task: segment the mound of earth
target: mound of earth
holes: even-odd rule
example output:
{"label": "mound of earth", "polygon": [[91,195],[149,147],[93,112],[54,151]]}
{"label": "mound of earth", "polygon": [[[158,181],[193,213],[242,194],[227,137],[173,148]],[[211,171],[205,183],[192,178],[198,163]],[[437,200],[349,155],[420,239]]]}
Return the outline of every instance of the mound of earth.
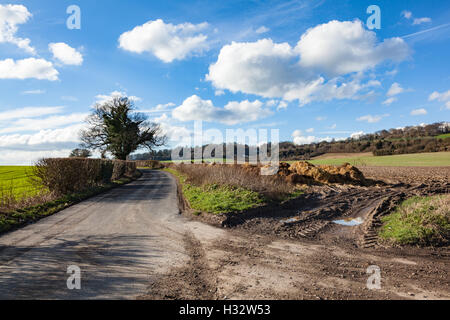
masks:
{"label": "mound of earth", "polygon": [[308,162],[303,161],[299,162],[296,162],[291,165],[285,163],[281,163],[278,175],[286,178],[290,182],[294,184],[329,184],[333,183],[342,184],[366,185],[367,181],[362,172],[355,167],[347,163],[341,166],[327,166],[329,165],[316,166]]}
{"label": "mound of earth", "polygon": [[[242,164],[233,164],[232,166],[238,169],[242,169],[245,173],[252,175],[261,175],[264,171],[266,176],[273,174],[276,179],[280,178],[280,177],[293,184],[311,185],[332,184],[349,184],[353,185],[366,186],[370,184],[370,182],[359,169],[347,163],[341,166],[333,166],[325,165],[317,166],[305,161],[299,161],[292,164],[286,163],[280,163],[278,170],[274,172],[272,166],[253,165],[248,163]],[[210,164],[201,164],[201,166],[208,167],[231,166],[228,164],[220,164],[212,163]]]}

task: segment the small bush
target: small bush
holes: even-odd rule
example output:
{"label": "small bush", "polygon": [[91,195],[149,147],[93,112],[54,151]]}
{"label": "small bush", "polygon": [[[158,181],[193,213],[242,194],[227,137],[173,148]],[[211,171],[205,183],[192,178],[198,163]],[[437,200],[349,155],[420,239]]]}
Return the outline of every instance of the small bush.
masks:
{"label": "small bush", "polygon": [[120,179],[120,177],[124,176],[126,172],[126,168],[125,161],[121,161],[119,160],[114,162],[112,178],[112,180],[116,180]]}
{"label": "small bush", "polygon": [[113,161],[103,160],[101,166],[101,180],[105,183],[107,183],[111,181],[112,179],[114,168],[114,163]]}

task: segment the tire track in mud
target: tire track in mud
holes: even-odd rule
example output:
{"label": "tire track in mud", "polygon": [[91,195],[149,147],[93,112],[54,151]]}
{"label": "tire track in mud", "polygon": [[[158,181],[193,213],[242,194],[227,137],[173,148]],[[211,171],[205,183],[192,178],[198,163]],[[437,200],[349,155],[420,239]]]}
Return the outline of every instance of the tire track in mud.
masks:
{"label": "tire track in mud", "polygon": [[211,269],[208,265],[205,252],[200,241],[190,232],[186,232],[183,237],[186,252],[188,256],[188,261],[183,267],[173,268],[170,272],[159,277],[149,287],[146,295],[137,298],[141,300],[158,300],[162,299],[179,300],[212,300],[216,299],[218,281],[215,271]]}
{"label": "tire track in mud", "polygon": [[[366,248],[371,248],[378,245],[378,228],[382,226],[381,218],[395,209],[405,199],[415,196],[423,196],[450,193],[450,183],[436,183],[432,182],[413,185],[402,184],[388,185],[382,188],[378,187],[362,187],[334,185],[310,188],[309,192],[302,197],[282,205],[259,208],[244,214],[234,214],[228,215],[222,226],[263,234],[272,234],[286,238],[304,238],[324,240],[335,243],[340,238],[351,245]],[[338,225],[333,222],[339,219],[353,219],[358,218],[363,219],[363,224],[354,228]]]}

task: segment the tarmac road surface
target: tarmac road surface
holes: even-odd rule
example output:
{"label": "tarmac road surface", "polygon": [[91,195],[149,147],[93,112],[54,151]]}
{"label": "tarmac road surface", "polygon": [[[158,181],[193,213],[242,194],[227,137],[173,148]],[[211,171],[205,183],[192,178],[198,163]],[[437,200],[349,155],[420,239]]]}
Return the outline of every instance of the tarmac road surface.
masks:
{"label": "tarmac road surface", "polygon": [[[176,182],[170,174],[159,171],[145,171],[141,179],[85,201],[19,230],[0,237],[0,299],[133,299],[142,294],[157,275],[185,262],[186,258],[183,236],[187,228],[191,227],[208,229],[212,227],[189,221],[179,213],[177,198]],[[72,274],[67,273],[68,266],[78,266],[81,271],[81,290],[68,290],[67,280]]]}

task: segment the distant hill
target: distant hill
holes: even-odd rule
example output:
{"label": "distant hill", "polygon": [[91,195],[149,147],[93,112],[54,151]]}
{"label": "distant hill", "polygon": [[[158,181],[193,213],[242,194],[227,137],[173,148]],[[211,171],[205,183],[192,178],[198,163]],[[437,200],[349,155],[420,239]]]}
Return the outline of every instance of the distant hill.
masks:
{"label": "distant hill", "polygon": [[[430,152],[435,152],[450,151],[450,123],[446,122],[442,122],[427,125],[415,126],[387,130],[383,130],[370,134],[366,134],[356,137],[338,141],[326,141],[303,145],[297,145],[292,142],[284,142],[280,143],[280,159],[284,161],[293,160],[308,160],[329,153],[372,153],[376,156]],[[147,153],[135,155],[131,159],[138,160],[158,160],[162,161],[171,159],[171,149],[166,149]],[[198,147],[192,150],[192,154],[200,148]],[[247,155],[249,147],[245,146]],[[203,149],[208,146],[202,146]]]}
{"label": "distant hill", "polygon": [[296,145],[291,142],[284,142],[280,144],[280,159],[287,160],[308,159],[329,153],[364,153],[371,152],[376,156],[430,152],[450,151],[450,123],[444,122],[427,125],[415,126],[379,131],[372,134],[368,134],[362,135],[356,138],[349,138],[345,140],[315,143],[306,145]]}

